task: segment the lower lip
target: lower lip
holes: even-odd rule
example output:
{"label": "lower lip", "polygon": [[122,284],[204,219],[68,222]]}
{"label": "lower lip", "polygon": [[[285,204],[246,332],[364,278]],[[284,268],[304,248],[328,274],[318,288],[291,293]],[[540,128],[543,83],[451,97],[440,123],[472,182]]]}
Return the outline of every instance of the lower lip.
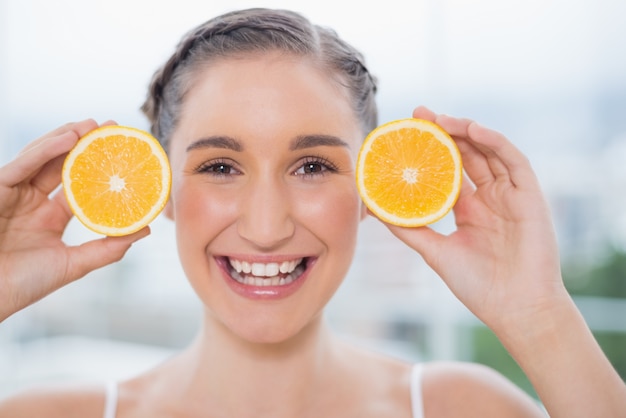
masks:
{"label": "lower lip", "polygon": [[287,298],[296,292],[304,283],[314,262],[313,260],[309,259],[305,270],[297,279],[288,284],[279,286],[261,286],[247,285],[240,283],[231,277],[229,272],[230,268],[227,261],[223,259],[218,259],[218,265],[221,267],[223,275],[228,286],[237,294],[245,298],[253,300],[277,300]]}

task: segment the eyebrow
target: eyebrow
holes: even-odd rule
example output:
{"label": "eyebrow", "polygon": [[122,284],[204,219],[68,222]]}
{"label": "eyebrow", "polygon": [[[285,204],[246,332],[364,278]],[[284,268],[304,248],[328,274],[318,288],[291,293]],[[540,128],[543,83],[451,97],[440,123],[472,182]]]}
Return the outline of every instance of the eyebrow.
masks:
{"label": "eyebrow", "polygon": [[228,149],[239,152],[243,150],[243,147],[240,142],[233,138],[226,136],[210,136],[195,141],[189,145],[186,149],[187,152],[197,149],[208,148],[217,148]]}
{"label": "eyebrow", "polygon": [[[313,135],[304,135],[298,136],[292,140],[289,146],[289,150],[293,151],[321,146],[334,146],[349,147],[348,143],[337,137],[331,135],[315,134]],[[211,136],[196,140],[186,148],[187,152],[198,149],[207,148],[215,148],[228,149],[239,152],[243,151],[243,146],[239,141],[231,137],[225,136]]]}
{"label": "eyebrow", "polygon": [[296,137],[291,143],[289,147],[291,151],[321,146],[336,146],[349,147],[348,143],[337,137],[330,135],[317,134],[313,135],[304,135]]}

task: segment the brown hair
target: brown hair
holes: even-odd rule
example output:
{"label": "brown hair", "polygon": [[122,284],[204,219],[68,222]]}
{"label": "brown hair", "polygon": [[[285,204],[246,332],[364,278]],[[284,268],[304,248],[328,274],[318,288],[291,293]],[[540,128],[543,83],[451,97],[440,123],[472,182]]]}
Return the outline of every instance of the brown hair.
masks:
{"label": "brown hair", "polygon": [[349,44],[339,38],[333,30],[315,25],[301,15],[292,11],[254,8],[227,13],[212,19],[197,27],[182,38],[174,53],[164,65],[156,71],[151,81],[147,98],[141,109],[150,121],[152,133],[167,150],[169,140],[176,125],[184,97],[190,86],[194,72],[212,59],[237,56],[249,53],[276,50],[302,56],[310,56],[319,60],[321,64],[332,71],[347,90],[356,114],[365,132],[372,130],[377,124],[377,110],[375,101],[376,81],[366,68],[363,55]]}

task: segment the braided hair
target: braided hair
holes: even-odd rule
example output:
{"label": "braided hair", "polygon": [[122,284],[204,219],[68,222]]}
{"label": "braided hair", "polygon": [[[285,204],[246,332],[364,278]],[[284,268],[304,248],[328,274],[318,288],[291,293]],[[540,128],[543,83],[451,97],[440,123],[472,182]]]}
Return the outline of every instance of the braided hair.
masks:
{"label": "braided hair", "polygon": [[375,101],[376,81],[365,66],[362,54],[344,41],[331,29],[314,25],[301,15],[292,11],[255,8],[227,13],[209,20],[186,34],[179,43],[174,53],[164,65],[154,73],[146,100],[141,109],[150,121],[151,132],[167,150],[169,141],[178,121],[181,106],[185,95],[192,85],[195,72],[211,61],[221,58],[244,56],[252,52],[281,51],[299,56],[308,56],[317,60],[335,76],[348,91],[355,113],[361,122],[364,132],[370,132],[377,124],[377,110]]}

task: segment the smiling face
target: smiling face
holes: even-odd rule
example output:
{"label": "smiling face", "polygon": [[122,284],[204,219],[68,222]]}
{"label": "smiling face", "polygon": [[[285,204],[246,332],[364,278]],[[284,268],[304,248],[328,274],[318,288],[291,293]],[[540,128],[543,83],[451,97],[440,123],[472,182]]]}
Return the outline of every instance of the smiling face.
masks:
{"label": "smiling face", "polygon": [[355,185],[354,164],[363,133],[342,86],[325,71],[314,66],[308,59],[274,52],[244,58],[220,59],[197,74],[183,104],[181,116],[169,149],[173,175],[171,200],[166,212],[175,222],[180,259],[191,284],[206,306],[209,320],[218,322],[244,339],[259,342],[278,342],[293,336],[316,319],[347,273],[354,253],[358,225],[364,213]]}

